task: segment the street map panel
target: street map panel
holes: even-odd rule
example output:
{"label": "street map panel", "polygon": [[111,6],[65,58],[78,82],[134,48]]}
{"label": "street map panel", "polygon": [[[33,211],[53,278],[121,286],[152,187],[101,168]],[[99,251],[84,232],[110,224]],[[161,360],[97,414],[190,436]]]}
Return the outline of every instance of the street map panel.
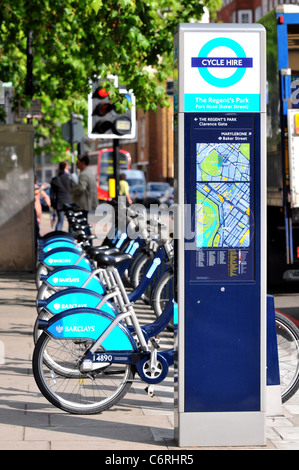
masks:
{"label": "street map panel", "polygon": [[196,243],[198,247],[239,248],[249,247],[250,239],[250,144],[230,143],[199,143],[196,150],[196,229]]}
{"label": "street map panel", "polygon": [[209,143],[201,143],[197,145],[196,153],[197,181],[228,181],[232,182],[239,181],[250,181],[250,144],[248,143],[239,144],[235,143],[223,143],[219,144]]}

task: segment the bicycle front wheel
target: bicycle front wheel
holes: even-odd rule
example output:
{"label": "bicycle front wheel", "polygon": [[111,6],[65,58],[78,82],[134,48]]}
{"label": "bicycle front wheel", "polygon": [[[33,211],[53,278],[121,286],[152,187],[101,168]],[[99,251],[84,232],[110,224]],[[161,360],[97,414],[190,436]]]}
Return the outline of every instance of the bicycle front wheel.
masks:
{"label": "bicycle front wheel", "polygon": [[[120,401],[128,391],[134,378],[135,369],[132,365],[114,364],[107,364],[100,369],[92,372],[85,373],[81,373],[79,369],[79,362],[82,356],[82,350],[80,354],[74,353],[73,345],[73,341],[56,340],[45,333],[42,333],[38,340],[33,353],[33,372],[35,380],[41,392],[47,400],[55,406],[65,411],[75,414],[94,414],[99,413],[110,408]],[[55,359],[55,367],[52,368],[48,365],[44,363],[44,356],[47,355],[47,349],[56,350]],[[61,369],[56,366],[60,364]]]}
{"label": "bicycle front wheel", "polygon": [[279,363],[281,394],[283,404],[295,394],[299,387],[299,331],[295,324],[289,319],[279,312],[275,311],[275,317]]}
{"label": "bicycle front wheel", "polygon": [[[155,313],[158,318],[162,313],[169,300],[173,298],[174,293],[173,292],[173,271],[168,269],[161,277],[157,283],[154,289],[152,296],[152,305]],[[172,331],[174,330],[173,319],[167,327],[168,330]]]}
{"label": "bicycle front wheel", "polygon": [[[136,265],[132,274],[131,281],[134,288],[137,288],[141,281],[143,277],[147,272],[150,266],[152,261],[150,256],[146,254],[145,254],[141,257],[140,257],[138,262]],[[147,304],[149,304],[150,294],[150,290],[151,292],[152,285],[150,284],[142,295],[141,297],[143,301]]]}

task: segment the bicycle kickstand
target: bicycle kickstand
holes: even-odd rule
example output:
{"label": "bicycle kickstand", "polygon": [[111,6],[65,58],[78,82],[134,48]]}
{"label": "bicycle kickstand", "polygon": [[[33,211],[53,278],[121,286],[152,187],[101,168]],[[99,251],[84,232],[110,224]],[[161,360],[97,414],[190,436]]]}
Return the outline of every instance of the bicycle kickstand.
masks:
{"label": "bicycle kickstand", "polygon": [[[151,346],[150,365],[150,375],[154,377],[156,375],[157,369],[157,350],[159,347],[158,341],[159,342],[158,338],[154,339],[155,338],[151,338]],[[155,396],[154,391],[154,384],[150,384],[146,387],[145,391],[146,390],[149,396],[153,397]]]}

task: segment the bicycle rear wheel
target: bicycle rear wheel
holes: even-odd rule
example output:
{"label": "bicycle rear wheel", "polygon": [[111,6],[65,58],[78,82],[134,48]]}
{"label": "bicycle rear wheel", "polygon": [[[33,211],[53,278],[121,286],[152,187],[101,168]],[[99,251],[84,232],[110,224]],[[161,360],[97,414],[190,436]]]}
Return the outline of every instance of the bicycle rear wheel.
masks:
{"label": "bicycle rear wheel", "polygon": [[289,319],[279,312],[275,311],[275,316],[279,364],[280,375],[281,395],[283,403],[290,399],[295,394],[299,387],[299,331],[295,324]]}
{"label": "bicycle rear wheel", "polygon": [[[74,341],[56,340],[43,332],[36,344],[33,355],[33,372],[35,380],[41,392],[47,400],[55,406],[65,411],[75,414],[94,414],[99,413],[110,408],[119,402],[128,391],[134,378],[135,369],[132,365],[114,364],[106,364],[95,371],[86,373],[81,373],[79,367],[79,363],[84,353],[81,347],[74,351]],[[44,358],[47,354],[47,350],[51,350],[52,357],[55,349],[55,366],[53,367],[44,363]]]}

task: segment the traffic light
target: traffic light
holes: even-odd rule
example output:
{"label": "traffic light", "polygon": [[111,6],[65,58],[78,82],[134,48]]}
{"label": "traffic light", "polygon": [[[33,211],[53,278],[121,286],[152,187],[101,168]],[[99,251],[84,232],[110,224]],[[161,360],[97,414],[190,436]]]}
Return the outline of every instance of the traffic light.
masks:
{"label": "traffic light", "polygon": [[128,91],[123,87],[119,87],[119,92],[125,95],[129,103],[132,102],[132,108],[127,108],[125,113],[117,113],[115,106],[110,102],[109,92],[104,86],[108,79],[100,79],[92,84],[92,90],[88,98],[88,132],[89,138],[123,139],[130,139],[135,137],[136,123],[135,99],[133,93]]}

